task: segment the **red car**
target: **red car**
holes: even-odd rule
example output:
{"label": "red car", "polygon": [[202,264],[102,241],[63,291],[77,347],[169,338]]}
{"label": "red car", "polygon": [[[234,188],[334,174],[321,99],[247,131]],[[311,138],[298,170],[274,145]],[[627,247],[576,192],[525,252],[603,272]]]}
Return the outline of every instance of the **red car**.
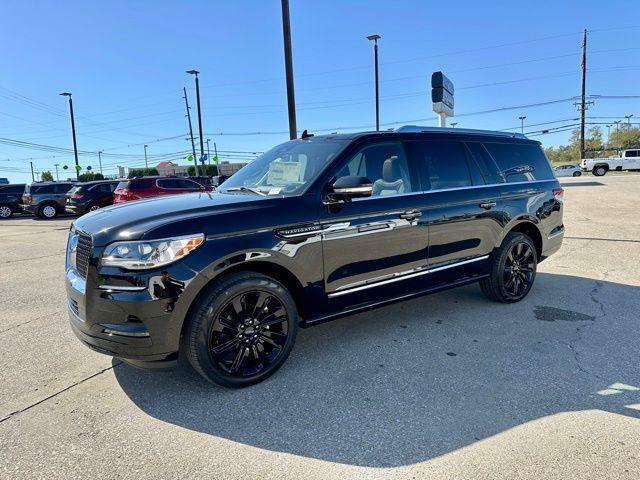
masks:
{"label": "red car", "polygon": [[120,182],[114,192],[114,204],[117,204],[139,199],[150,198],[167,195],[172,195],[199,192],[212,191],[212,187],[203,185],[187,178],[171,177],[149,177],[133,178]]}

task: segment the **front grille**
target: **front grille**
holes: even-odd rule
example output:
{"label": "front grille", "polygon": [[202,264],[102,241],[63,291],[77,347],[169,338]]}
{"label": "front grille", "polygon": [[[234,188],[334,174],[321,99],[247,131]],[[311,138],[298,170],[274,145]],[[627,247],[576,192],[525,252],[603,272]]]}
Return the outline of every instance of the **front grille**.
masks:
{"label": "front grille", "polygon": [[91,237],[80,233],[78,240],[76,254],[76,271],[81,277],[86,279],[92,247],[92,242]]}

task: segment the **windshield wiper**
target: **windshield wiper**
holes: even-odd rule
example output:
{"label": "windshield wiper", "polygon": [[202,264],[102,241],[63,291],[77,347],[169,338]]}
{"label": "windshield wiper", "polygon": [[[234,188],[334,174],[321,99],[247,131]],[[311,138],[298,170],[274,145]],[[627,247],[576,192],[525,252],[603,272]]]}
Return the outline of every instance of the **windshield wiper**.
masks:
{"label": "windshield wiper", "polygon": [[262,196],[266,196],[268,195],[263,192],[262,192],[258,189],[255,188],[242,186],[243,187],[231,187],[226,189],[225,192],[239,192],[237,191],[244,192],[251,192],[258,195]]}

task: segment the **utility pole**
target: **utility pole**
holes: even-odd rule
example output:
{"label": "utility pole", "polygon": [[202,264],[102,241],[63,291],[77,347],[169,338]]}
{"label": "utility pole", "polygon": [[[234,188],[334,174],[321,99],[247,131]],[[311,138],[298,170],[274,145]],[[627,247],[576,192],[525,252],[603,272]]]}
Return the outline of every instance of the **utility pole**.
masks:
{"label": "utility pole", "polygon": [[145,166],[146,169],[148,169],[148,165],[147,152],[148,145],[145,144],[144,147]]}
{"label": "utility pole", "polygon": [[79,166],[77,145],[76,140],[76,133],[75,128],[74,113],[72,99],[72,94],[68,92],[64,92],[59,94],[62,96],[67,96],[69,101],[70,114],[72,131],[73,142],[76,171],[76,177],[79,181],[79,170],[77,167]]}
{"label": "utility pole", "polygon": [[56,172],[56,181],[59,181],[58,168],[59,164],[57,163],[55,164],[54,165]]}
{"label": "utility pole", "polygon": [[617,120],[613,122],[616,126],[615,135],[616,133],[616,147],[618,146],[619,142],[619,125],[621,122],[621,120]]}
{"label": "utility pole", "polygon": [[606,125],[607,131],[608,132],[607,135],[607,141],[610,145],[610,129],[612,125],[610,124],[608,125]]}
{"label": "utility pole", "polygon": [[186,115],[188,119],[189,130],[193,157],[195,169],[195,175],[199,177],[198,160],[196,155],[194,139],[191,119],[187,96],[186,87],[183,87],[184,97],[186,108]]}
{"label": "utility pole", "polygon": [[31,172],[32,178],[32,182],[35,182],[35,176],[33,167],[33,163],[34,162],[30,161]]}
{"label": "utility pole", "polygon": [[523,115],[522,115],[518,117],[521,121],[521,133],[524,134],[524,121],[527,117]]}
{"label": "utility pole", "polygon": [[582,51],[582,71],[581,94],[581,102],[580,107],[581,113],[580,136],[580,160],[585,159],[585,126],[586,104],[586,77],[587,57],[586,53],[587,47],[587,30],[584,28]]}
{"label": "utility pole", "polygon": [[204,143],[202,126],[201,107],[200,99],[199,82],[199,76],[198,78],[199,71],[195,70],[190,70],[185,73],[195,75],[196,98],[197,102],[198,125],[199,129],[200,156],[200,161],[204,155]]}
{"label": "utility pole", "polygon": [[101,157],[102,151],[98,151],[99,161],[99,169],[101,174],[103,174],[101,159]]}
{"label": "utility pole", "polygon": [[286,77],[287,97],[290,140],[297,138],[297,133],[296,116],[295,103],[294,84],[292,58],[291,35],[290,21],[289,4],[289,0],[281,0],[282,10],[283,33],[285,61]]}
{"label": "utility pole", "polygon": [[374,41],[374,49],[375,89],[375,99],[376,121],[376,131],[379,131],[379,79],[378,56],[378,39],[381,39],[380,35],[375,34],[366,37],[369,41]]}
{"label": "utility pole", "polygon": [[211,162],[211,158],[210,154],[209,145],[210,139],[206,139],[207,149],[207,153],[208,163],[210,166]]}

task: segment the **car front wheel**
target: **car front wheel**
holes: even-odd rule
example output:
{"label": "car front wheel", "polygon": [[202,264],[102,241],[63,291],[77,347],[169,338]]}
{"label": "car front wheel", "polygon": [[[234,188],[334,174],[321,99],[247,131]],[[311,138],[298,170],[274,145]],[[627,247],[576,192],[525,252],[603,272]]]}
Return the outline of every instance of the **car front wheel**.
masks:
{"label": "car front wheel", "polygon": [[203,294],[189,319],[185,337],[187,356],[192,366],[207,380],[225,387],[240,388],[261,382],[279,369],[287,358],[295,341],[298,325],[298,317],[295,302],[287,289],[273,278],[254,272],[237,272],[215,281]]}
{"label": "car front wheel", "polygon": [[480,282],[481,290],[489,299],[504,303],[513,303],[522,300],[529,292],[535,280],[537,268],[537,254],[535,246],[532,241],[527,235],[517,232],[511,232],[505,238],[501,246],[490,256],[490,276]]}
{"label": "car front wheel", "polygon": [[582,175],[582,172],[578,171],[576,171],[573,173],[573,177],[578,177]]}
{"label": "car front wheel", "polygon": [[11,206],[9,205],[0,205],[0,218],[9,218],[13,215],[13,210]]}

